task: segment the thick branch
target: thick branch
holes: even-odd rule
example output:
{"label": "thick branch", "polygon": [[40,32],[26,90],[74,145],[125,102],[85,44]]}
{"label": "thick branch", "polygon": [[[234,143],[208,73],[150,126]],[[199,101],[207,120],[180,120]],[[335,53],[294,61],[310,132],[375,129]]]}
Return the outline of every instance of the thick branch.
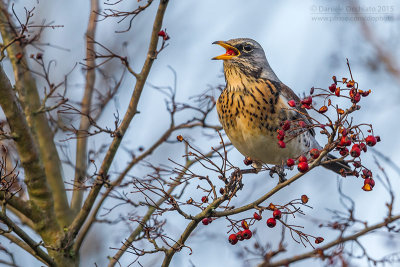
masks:
{"label": "thick branch", "polygon": [[[383,227],[387,226],[388,224],[400,219],[400,215],[397,215],[386,219],[382,222],[369,227],[367,227],[360,231],[352,235],[345,237],[341,237],[325,245],[318,248],[319,251],[324,251],[337,245],[345,243],[345,242],[355,240],[360,237],[368,233]],[[287,266],[291,263],[314,257],[319,254],[314,250],[309,252],[295,256],[275,262],[271,263],[263,263],[258,266],[260,267],[264,267],[283,266]]]}
{"label": "thick branch", "polygon": [[202,219],[206,217],[210,216],[211,212],[216,208],[223,202],[226,200],[223,196],[216,199],[205,209],[200,213],[194,217],[194,218],[188,225],[182,234],[177,242],[167,251],[162,264],[162,267],[166,267],[169,266],[170,262],[171,262],[172,258],[176,252],[181,250],[181,249],[184,245],[186,241],[197,226]]}
{"label": "thick branch", "polygon": [[[41,157],[45,170],[46,178],[51,188],[53,195],[55,212],[58,220],[62,226],[68,225],[71,220],[71,215],[64,186],[64,182],[62,176],[61,164],[57,150],[54,141],[54,137],[45,113],[39,113],[35,112],[41,107],[40,99],[35,81],[30,72],[25,57],[17,59],[15,55],[26,55],[23,48],[19,43],[15,43],[7,47],[7,52],[13,67],[15,79],[15,86],[28,123],[31,128],[34,135],[34,142],[39,144],[39,149]],[[0,29],[3,41],[6,44],[11,42],[16,37],[12,29],[16,29],[11,20],[3,1],[0,1],[1,10],[0,15]]]}
{"label": "thick branch", "polygon": [[[238,208],[223,211],[219,212],[215,212],[211,215],[214,217],[223,217],[243,212],[254,208],[282,189],[294,182],[300,178],[305,174],[303,173],[298,173],[291,178],[277,185],[267,193],[258,199],[253,202]],[[316,167],[320,165],[322,160],[330,151],[328,148],[335,138],[336,127],[328,140],[328,143],[322,151],[319,157],[312,162],[309,166],[309,171]]]}
{"label": "thick branch", "polygon": [[0,212],[0,220],[5,224],[23,240],[24,240],[29,247],[35,252],[37,256],[44,260],[49,266],[56,266],[52,258],[47,254],[40,248],[38,243],[37,243],[32,239],[31,239],[29,235],[24,232],[21,228],[15,224],[2,212]]}
{"label": "thick branch", "polygon": [[5,233],[1,235],[5,237],[11,242],[15,244],[21,248],[25,251],[29,253],[37,259],[45,264],[47,264],[46,261],[45,261],[37,255],[35,251],[26,243],[25,242],[14,235],[10,233]]}
{"label": "thick branch", "polygon": [[[294,182],[300,178],[305,174],[303,173],[298,173],[286,181],[285,181],[276,185],[276,186],[267,193],[251,203],[245,205],[238,208],[217,212],[215,212],[211,215],[214,217],[223,217],[231,215],[240,213],[254,208],[263,202],[282,189]],[[310,164],[309,169],[310,170],[319,165],[320,160],[317,160]],[[323,151],[318,159],[322,159],[328,152],[327,151]]]}
{"label": "thick branch", "polygon": [[158,40],[159,40],[158,33],[161,29],[163,19],[168,2],[165,0],[160,0],[160,2],[153,26],[148,53],[141,72],[138,76],[132,96],[126,113],[122,122],[117,131],[117,133],[112,142],[108,150],[102,163],[96,183],[94,184],[85,201],[82,208],[69,228],[66,236],[67,240],[72,240],[77,234],[88,215],[99,193],[108,174],[108,171],[111,165],[122,140],[122,139],[128,128],[132,119],[137,112],[137,107],[144,85],[153,63],[156,57]]}
{"label": "thick branch", "polygon": [[71,207],[73,214],[77,214],[81,207],[84,191],[80,190],[82,183],[85,179],[87,166],[87,138],[80,136],[90,128],[90,122],[88,116],[90,116],[90,111],[94,86],[96,77],[95,60],[95,48],[93,40],[95,39],[96,25],[98,10],[98,0],[91,0],[90,16],[86,36],[86,55],[87,63],[86,84],[82,104],[82,112],[80,125],[77,138],[76,159],[74,185],[74,189],[71,203]]}
{"label": "thick branch", "polygon": [[[110,260],[108,267],[113,267],[119,260],[126,251],[129,248],[136,238],[142,231],[143,227],[151,217],[155,210],[156,212],[156,207],[161,206],[171,194],[172,194],[176,187],[180,185],[180,181],[184,176],[186,172],[181,172],[176,179],[176,183],[169,188],[164,197],[162,197],[156,202],[154,206],[149,207],[147,212],[143,218],[142,218],[141,222],[137,227],[125,241],[121,247],[118,251]],[[183,169],[187,170],[194,164],[198,162],[195,160],[187,160]],[[222,146],[216,148],[205,155],[205,157],[210,157],[222,148],[223,148],[223,144]]]}
{"label": "thick branch", "polygon": [[[7,206],[8,210],[9,209],[11,208],[13,213],[17,212],[21,214],[21,216],[24,216],[30,220],[39,220],[40,218],[39,214],[34,211],[31,206],[32,203],[24,200],[15,195],[11,197],[10,198],[5,195],[5,192],[0,192],[0,200],[4,201],[5,199]],[[17,215],[20,219],[21,217]]]}
{"label": "thick branch", "polygon": [[11,206],[12,205],[7,205],[7,210],[13,213],[20,221],[23,225],[26,225],[32,229],[35,229],[35,225],[33,221],[25,215],[18,210]]}
{"label": "thick branch", "polygon": [[171,126],[152,146],[139,156],[134,158],[127,166],[124,170],[112,184],[107,188],[106,192],[102,195],[101,199],[97,202],[95,207],[92,211],[89,217],[79,233],[76,239],[74,246],[75,250],[79,248],[82,244],[83,240],[92,226],[102,205],[105,200],[115,187],[119,186],[128,173],[136,164],[140,162],[145,158],[153,153],[155,149],[156,149],[164,142],[165,142],[174,130],[172,123]]}
{"label": "thick branch", "polygon": [[[54,216],[54,210],[52,194],[50,188],[48,188],[46,178],[45,172],[41,163],[37,146],[33,139],[33,136],[27,123],[13,89],[6,75],[0,66],[0,104],[6,116],[12,132],[15,136],[15,141],[22,166],[25,172],[25,182],[27,186],[30,199],[34,204],[35,211],[30,214],[39,216],[44,213],[46,214],[44,220],[50,223],[48,226],[44,227],[46,229],[36,229],[51,232],[60,230]],[[28,210],[22,207],[22,203],[17,204],[17,199],[16,199],[10,202],[20,207],[22,212],[27,212]],[[55,238],[54,234],[49,234],[45,241],[53,240]]]}

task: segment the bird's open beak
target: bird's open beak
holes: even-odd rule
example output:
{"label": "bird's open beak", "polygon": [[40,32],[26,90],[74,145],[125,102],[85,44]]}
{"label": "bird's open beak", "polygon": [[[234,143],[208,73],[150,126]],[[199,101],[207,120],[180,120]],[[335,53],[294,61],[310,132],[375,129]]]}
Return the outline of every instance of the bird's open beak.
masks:
{"label": "bird's open beak", "polygon": [[223,41],[216,41],[211,44],[217,44],[221,46],[226,49],[226,53],[212,58],[212,60],[227,60],[236,57],[240,55],[240,51],[236,48],[230,45]]}

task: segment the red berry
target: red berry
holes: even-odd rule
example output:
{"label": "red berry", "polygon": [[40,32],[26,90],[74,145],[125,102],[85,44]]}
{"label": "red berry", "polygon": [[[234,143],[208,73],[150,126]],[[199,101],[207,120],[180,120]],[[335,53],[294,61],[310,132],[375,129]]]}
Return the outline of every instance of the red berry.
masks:
{"label": "red berry", "polygon": [[288,158],[290,159],[287,159],[287,165],[288,167],[292,167],[295,163],[295,162],[292,158]]}
{"label": "red berry", "polygon": [[252,233],[251,230],[247,229],[243,231],[242,234],[243,238],[246,239],[250,239],[252,237]]}
{"label": "red berry", "polygon": [[349,154],[349,150],[345,147],[343,147],[342,149],[341,147],[339,154],[344,157],[348,155]]}
{"label": "red berry", "polygon": [[281,148],[285,148],[286,146],[285,142],[280,140],[279,139],[278,144]]}
{"label": "red berry", "polygon": [[300,127],[303,128],[305,128],[307,126],[305,122],[304,121],[300,121],[298,122]]}
{"label": "red berry", "polygon": [[369,91],[364,91],[360,94],[364,97],[365,97],[369,95],[371,91],[372,90],[367,90]]}
{"label": "red berry", "polygon": [[380,142],[381,140],[380,136],[375,136],[377,142]]}
{"label": "red berry", "polygon": [[228,239],[230,244],[235,245],[238,241],[237,235],[235,234],[231,234]]}
{"label": "red berry", "polygon": [[248,224],[246,220],[242,220],[241,225],[243,229],[249,229],[249,228]]}
{"label": "red berry", "polygon": [[372,190],[372,186],[369,184],[363,184],[365,185],[361,188],[365,191],[371,191]]}
{"label": "red berry", "polygon": [[366,147],[365,143],[361,143],[360,145],[360,149],[365,152],[367,152],[367,145]]}
{"label": "red berry", "polygon": [[273,215],[274,218],[277,219],[281,219],[282,214],[280,210],[274,210]]}
{"label": "red berry", "polygon": [[314,148],[310,150],[310,156],[311,154],[312,158],[317,159],[319,157],[320,153],[320,151],[318,149]]}
{"label": "red berry", "polygon": [[308,106],[312,104],[312,97],[310,96],[306,97],[305,99],[301,100],[301,104],[305,105],[309,105]]}
{"label": "red berry", "polygon": [[280,141],[283,141],[285,136],[285,132],[283,130],[279,130],[277,135],[277,139]]}
{"label": "red berry", "polygon": [[158,36],[162,37],[166,36],[166,32],[162,30],[160,32],[159,30]]}
{"label": "red berry", "polygon": [[275,227],[276,225],[276,220],[273,218],[269,218],[267,221],[267,226],[271,228]]}
{"label": "red berry", "polygon": [[250,157],[246,157],[243,161],[246,166],[248,166],[252,164],[253,162]]}
{"label": "red berry", "polygon": [[360,161],[354,161],[353,164],[354,167],[357,168],[361,167],[362,166]]}
{"label": "red berry", "polygon": [[293,100],[289,100],[291,101],[288,101],[289,106],[291,107],[295,107],[296,106],[296,102]]}
{"label": "red berry", "polygon": [[363,174],[363,178],[368,178],[372,176],[372,172],[370,170],[364,169],[362,170]]}
{"label": "red berry", "polygon": [[207,225],[212,222],[212,219],[210,218],[206,218],[202,219],[202,221],[203,225]]}
{"label": "red berry", "polygon": [[351,145],[351,141],[350,138],[349,138],[346,136],[342,136],[341,140],[340,141],[339,146],[343,147],[345,146],[349,146]]}
{"label": "red berry", "polygon": [[301,155],[298,160],[300,161],[298,162],[307,162],[308,161],[306,157],[303,155]]}
{"label": "red berry", "polygon": [[338,98],[340,95],[340,88],[339,87],[335,89],[335,94]]}
{"label": "red berry", "polygon": [[298,170],[303,173],[308,171],[308,163],[306,162],[300,162],[298,165]]}
{"label": "red berry", "polygon": [[353,98],[352,96],[352,102],[354,103],[358,103],[361,99],[361,95],[358,93],[357,92],[354,96]]}
{"label": "red berry", "polygon": [[377,142],[377,140],[374,136],[370,135],[366,137],[365,140],[368,146],[374,146]]}
{"label": "red berry", "polygon": [[315,240],[315,243],[318,244],[322,243],[324,240],[325,239],[321,237],[317,237]]}
{"label": "red berry", "polygon": [[354,144],[351,150],[350,151],[350,155],[353,157],[358,157],[360,156],[361,152],[360,148],[358,144]]}
{"label": "red berry", "polygon": [[322,114],[326,112],[328,109],[328,107],[327,106],[323,106],[317,111]]}
{"label": "red berry", "polygon": [[262,216],[258,213],[256,211],[253,215],[254,219],[259,221],[260,220],[262,219]]}
{"label": "red berry", "polygon": [[375,186],[375,182],[372,178],[368,178],[364,180],[364,185],[368,184],[373,188]]}
{"label": "red berry", "polygon": [[336,84],[332,83],[334,84],[332,84],[329,86],[329,90],[333,93],[335,92],[336,88]]}
{"label": "red berry", "polygon": [[239,241],[243,241],[244,240],[243,233],[244,232],[240,231],[236,233],[236,236]]}
{"label": "red berry", "polygon": [[302,203],[304,204],[308,203],[309,198],[308,197],[307,195],[302,195],[301,198]]}
{"label": "red berry", "polygon": [[286,131],[290,129],[291,122],[288,120],[287,120],[283,123],[282,128],[283,129],[281,130]]}

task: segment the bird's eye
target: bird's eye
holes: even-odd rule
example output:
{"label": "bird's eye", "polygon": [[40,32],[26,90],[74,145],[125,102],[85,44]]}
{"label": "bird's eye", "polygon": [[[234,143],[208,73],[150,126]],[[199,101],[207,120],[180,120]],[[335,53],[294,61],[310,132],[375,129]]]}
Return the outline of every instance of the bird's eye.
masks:
{"label": "bird's eye", "polygon": [[250,44],[245,44],[243,47],[243,51],[246,52],[251,52],[253,50],[253,46]]}

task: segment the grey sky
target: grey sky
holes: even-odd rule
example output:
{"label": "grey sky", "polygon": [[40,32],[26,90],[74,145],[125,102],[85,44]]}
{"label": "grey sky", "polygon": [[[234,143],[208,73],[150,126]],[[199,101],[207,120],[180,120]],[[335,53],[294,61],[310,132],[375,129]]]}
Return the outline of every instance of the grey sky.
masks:
{"label": "grey sky", "polygon": [[[396,163],[400,162],[398,127],[399,102],[400,97],[399,84],[383,70],[371,71],[367,63],[374,59],[373,50],[363,36],[359,22],[342,20],[353,16],[348,9],[349,2],[329,1],[297,1],[293,0],[279,1],[180,0],[171,2],[166,13],[164,25],[171,37],[168,47],[160,53],[151,71],[148,81],[156,85],[172,85],[173,77],[167,66],[173,67],[177,73],[178,89],[178,101],[188,101],[189,97],[201,93],[210,85],[222,84],[222,62],[209,60],[213,57],[222,53],[221,47],[210,45],[214,41],[247,36],[256,40],[263,46],[270,64],[279,78],[297,93],[307,92],[312,86],[327,87],[331,82],[331,75],[348,76],[346,57],[351,61],[353,74],[363,89],[373,89],[372,95],[362,101],[362,109],[357,116],[357,120],[372,123],[376,132],[384,140],[376,147]],[[40,1],[37,8],[38,15],[65,27],[46,31],[43,40],[70,50],[65,52],[52,48],[45,52],[46,59],[57,57],[57,67],[54,74],[55,79],[62,79],[63,75],[84,58],[84,36],[89,10],[88,1]],[[226,223],[221,220],[205,228],[201,226],[187,243],[195,251],[190,257],[188,250],[183,250],[174,257],[171,266],[191,266],[189,260],[196,266],[242,266],[242,260],[236,256],[247,243],[231,246],[227,242]],[[113,30],[124,29],[126,24],[117,25],[112,19],[99,22],[97,40],[109,47],[120,49],[124,40],[128,42],[127,55],[134,69],[138,69],[143,61],[156,6],[155,4],[135,19],[133,29],[125,34],[116,34]],[[338,204],[336,189],[336,178],[327,171],[320,168],[274,197],[271,201],[284,202],[304,194],[309,195],[313,210],[306,210],[306,214],[313,218],[328,217],[326,209]],[[168,116],[164,113],[164,99],[147,85],[143,94],[139,109],[143,115],[136,116],[131,126],[150,130],[142,131],[130,130],[123,144],[128,147],[151,144],[149,140],[158,136],[157,130],[168,126]],[[400,65],[399,34],[400,4],[394,0],[362,1],[361,8],[368,8],[382,6],[393,6],[394,21],[375,21],[381,14],[362,14],[371,17],[367,23]],[[92,252],[89,257],[82,256],[82,266],[93,266],[95,261],[100,266],[106,265],[106,256],[114,253],[108,247],[119,247],[120,242],[129,235],[129,230],[122,223],[118,228],[107,226],[95,227],[88,240],[97,240],[95,230],[100,231],[105,243],[85,243],[85,248]],[[366,193],[361,190],[361,182],[352,177],[343,181],[344,190],[355,198],[359,207],[359,216],[373,223],[380,220],[384,214],[383,204],[386,196],[383,189],[378,187],[372,192]],[[247,202],[262,194],[276,182],[264,174],[246,177],[242,201]],[[109,111],[102,121],[109,124],[116,107],[123,115],[130,97],[134,80],[127,77],[119,94],[117,103],[108,107]],[[149,161],[165,162],[168,157],[180,158],[183,151],[180,147],[164,147]],[[80,71],[75,71],[70,77],[71,95],[76,100],[81,98],[83,78]],[[280,233],[280,228],[266,229],[265,225],[259,225],[259,236],[263,241],[276,240]],[[390,251],[384,246],[376,246],[378,239],[370,238],[369,246],[379,257]],[[317,235],[324,235],[323,229],[315,228],[310,220],[300,218],[307,231]],[[184,220],[178,220],[168,229],[177,234],[187,224]],[[302,246],[294,242],[288,237],[287,242],[292,253],[305,251]],[[230,159],[241,167],[243,158],[236,150],[230,152]],[[30,256],[22,253],[18,263],[38,266]],[[120,153],[113,170],[127,162],[126,153]],[[216,144],[216,139],[200,141],[205,150]],[[91,142],[98,147],[108,136],[93,138]],[[132,260],[128,253],[121,261],[121,266],[127,266]],[[335,21],[318,21],[317,17],[325,18],[343,16]],[[136,1],[126,1],[125,10],[137,5]],[[135,175],[144,174],[144,168],[139,167],[133,171]],[[343,8],[341,15],[331,13],[332,8]],[[143,266],[156,266],[160,264],[145,260]],[[389,166],[386,171],[394,178],[399,178]],[[366,157],[370,166],[374,166],[371,154]],[[399,180],[393,179],[393,187],[399,188]],[[72,171],[65,167],[66,177],[70,177]],[[253,267],[260,259],[247,262]],[[293,266],[310,266],[309,263],[299,263]],[[215,112],[214,123],[218,123]],[[70,154],[75,155],[72,147]]]}

